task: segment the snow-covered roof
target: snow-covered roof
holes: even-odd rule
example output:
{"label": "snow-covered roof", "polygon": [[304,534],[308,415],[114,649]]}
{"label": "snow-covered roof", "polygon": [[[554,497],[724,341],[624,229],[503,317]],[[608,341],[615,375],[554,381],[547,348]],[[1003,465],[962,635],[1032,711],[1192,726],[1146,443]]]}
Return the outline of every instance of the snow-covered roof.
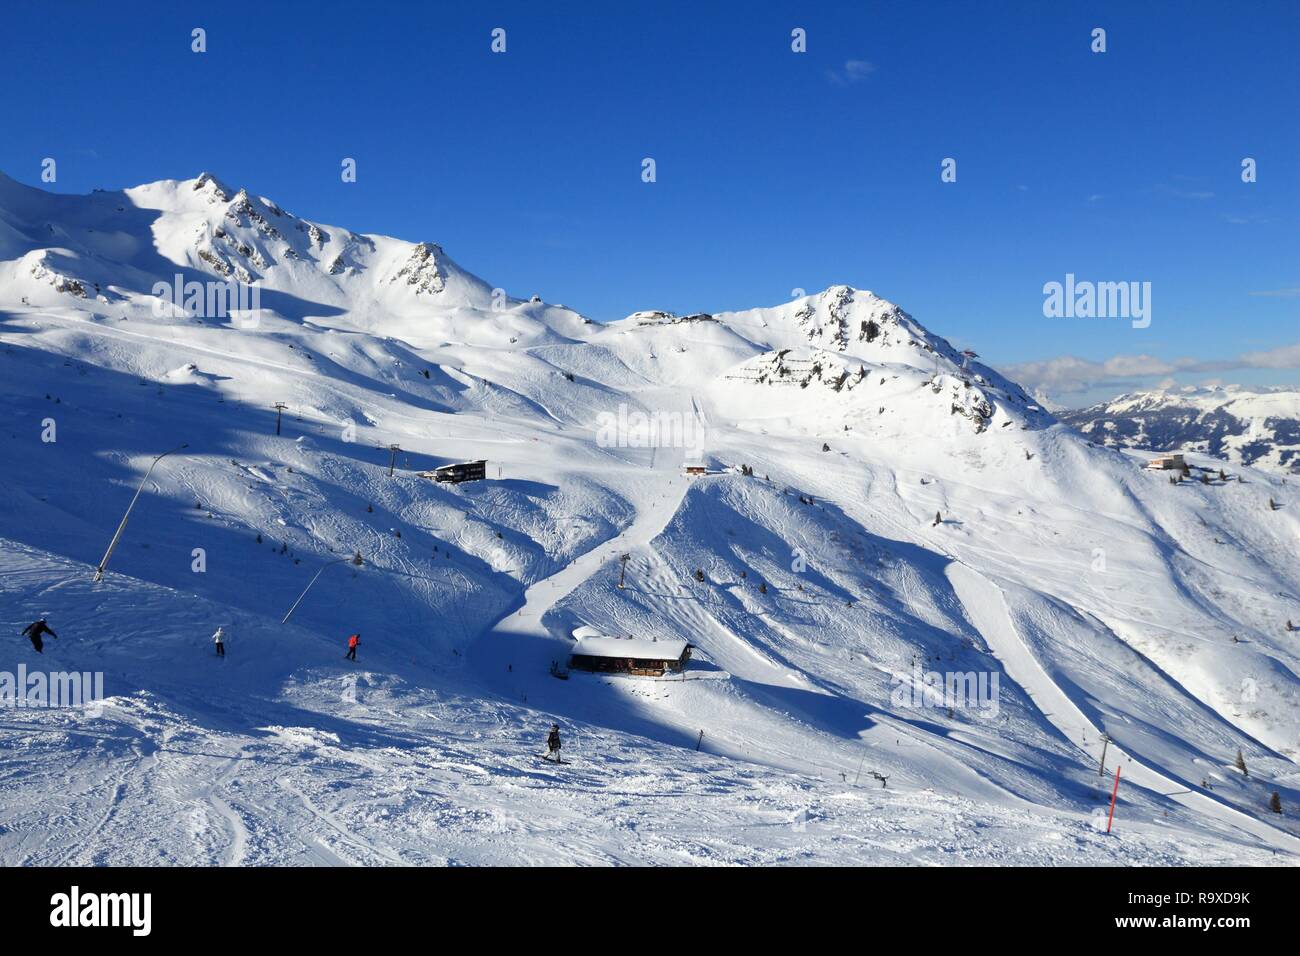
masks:
{"label": "snow-covered roof", "polygon": [[608,637],[587,636],[579,639],[572,653],[579,656],[663,660],[676,660],[681,658],[688,646],[686,641],[678,639],[657,640]]}

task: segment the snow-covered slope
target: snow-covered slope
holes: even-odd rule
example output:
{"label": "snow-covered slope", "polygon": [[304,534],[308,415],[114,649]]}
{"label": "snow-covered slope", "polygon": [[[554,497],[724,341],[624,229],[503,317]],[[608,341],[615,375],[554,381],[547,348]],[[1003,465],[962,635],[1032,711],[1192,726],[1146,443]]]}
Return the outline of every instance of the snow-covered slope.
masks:
{"label": "snow-covered slope", "polygon": [[[1008,381],[875,294],[841,285],[775,308],[683,317],[648,310],[603,327],[564,307],[510,297],[466,272],[438,248],[316,224],[208,176],[83,197],[49,195],[0,177],[0,585],[10,639],[0,646],[0,669],[102,670],[109,701],[96,710],[11,709],[0,720],[0,858],[7,862],[1295,862],[1300,642],[1283,624],[1300,618],[1297,508],[1283,479],[1244,467],[1233,480],[1171,483],[1136,455],[1090,444]],[[697,648],[685,677],[555,676],[581,627],[614,637],[684,638]],[[261,299],[254,321],[158,300],[177,274],[184,282],[253,284]],[[93,569],[154,456],[187,443],[153,469],[102,583]],[[439,486],[416,472],[474,457],[489,460],[487,481]],[[1115,834],[1097,830],[1110,785],[1096,773],[1105,732],[1108,771],[1125,766]],[[976,700],[926,704],[929,673],[975,680]],[[39,657],[16,632],[43,611],[58,634]],[[568,766],[536,760],[550,721],[562,723]],[[219,623],[230,632],[225,661],[213,657],[208,637]],[[342,660],[346,635],[361,632],[360,661]]]}
{"label": "snow-covered slope", "polygon": [[1237,465],[1249,465],[1279,473],[1300,473],[1300,390],[1235,386],[1196,387],[1192,386],[1133,393],[1084,409],[1062,412],[1060,418],[1090,437],[1112,447],[1135,448],[1157,451],[1197,451]]}

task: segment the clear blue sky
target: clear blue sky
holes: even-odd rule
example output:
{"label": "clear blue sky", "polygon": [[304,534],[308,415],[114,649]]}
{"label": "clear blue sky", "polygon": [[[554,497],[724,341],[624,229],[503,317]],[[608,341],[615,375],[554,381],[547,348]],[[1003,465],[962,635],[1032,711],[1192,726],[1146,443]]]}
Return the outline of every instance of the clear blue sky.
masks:
{"label": "clear blue sky", "polygon": [[[1266,3],[669,3],[72,3],[6,4],[0,16],[0,67],[4,82],[0,170],[37,185],[42,157],[58,159],[58,191],[83,192],[211,171],[310,219],[440,244],[465,267],[516,295],[540,294],[606,321],[644,307],[694,312],[766,305],[843,281],[897,301],[929,327],[1003,365],[1072,354],[1092,361],[1132,354],[1216,360],[1300,342],[1300,3]],[[1065,276],[1153,283],[1153,324],[1137,331],[1125,320],[1044,319],[1042,284]],[[1296,382],[1296,369],[1224,371],[1225,380]],[[358,183],[340,182],[342,157],[358,160]],[[207,29],[208,53],[190,52],[190,30]],[[507,53],[489,52],[492,28],[507,29]],[[1241,183],[1240,161],[1257,159],[1259,182]],[[942,158],[957,159],[957,183],[940,183]],[[1092,54],[1090,30],[1106,28],[1108,52]],[[792,28],[806,28],[808,53],[791,52]],[[656,159],[658,182],[641,182],[642,157]]]}

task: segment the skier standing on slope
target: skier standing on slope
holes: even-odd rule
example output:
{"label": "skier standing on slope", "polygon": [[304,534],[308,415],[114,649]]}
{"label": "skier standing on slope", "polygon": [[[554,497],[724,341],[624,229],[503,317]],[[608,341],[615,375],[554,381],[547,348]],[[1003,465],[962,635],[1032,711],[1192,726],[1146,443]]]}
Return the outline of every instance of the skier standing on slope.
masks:
{"label": "skier standing on slope", "polygon": [[42,614],[40,618],[23,629],[22,635],[29,638],[36,652],[43,653],[43,642],[40,635],[46,633],[57,639],[57,635],[47,624],[46,615]]}
{"label": "skier standing on slope", "polygon": [[348,638],[348,651],[344,658],[355,661],[357,648],[359,641],[359,633],[355,633]]}
{"label": "skier standing on slope", "polygon": [[561,743],[561,739],[558,724],[553,723],[547,738],[547,750],[546,759],[551,759],[558,763],[562,762],[560,757]]}
{"label": "skier standing on slope", "polygon": [[224,631],[223,627],[219,626],[212,637],[215,647],[216,655],[224,659]]}

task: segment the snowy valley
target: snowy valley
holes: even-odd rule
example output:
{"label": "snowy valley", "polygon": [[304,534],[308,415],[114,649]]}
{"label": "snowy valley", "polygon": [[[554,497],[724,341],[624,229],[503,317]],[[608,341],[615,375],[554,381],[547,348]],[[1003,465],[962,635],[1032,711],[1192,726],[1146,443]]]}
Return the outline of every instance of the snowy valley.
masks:
{"label": "snowy valley", "polygon": [[[769,308],[680,316],[650,310],[604,325],[564,306],[508,295],[464,269],[440,248],[316,223],[210,175],[82,196],[49,194],[0,175],[0,587],[4,617],[0,670],[102,672],[106,700],[85,708],[6,707],[0,714],[0,860],[7,864],[480,864],[535,863],[1295,864],[1300,855],[1300,631],[1300,500],[1285,475],[1242,458],[1221,481],[1216,447],[1186,454],[1199,480],[1173,483],[1138,450],[1114,448],[1061,422],[1013,383],[874,293],[841,285]],[[647,677],[568,671],[575,630],[690,644],[693,657],[683,674]],[[153,468],[101,582],[94,570],[154,457],[185,444]],[[975,680],[978,701],[930,700],[926,676]],[[418,473],[486,459],[485,480],[439,484]],[[235,314],[212,314],[209,295],[225,282],[257,296]],[[19,630],[46,612],[57,635],[38,656]],[[538,759],[551,722],[561,725],[566,765]],[[1113,833],[1105,833],[1115,767],[1123,768]],[[227,657],[215,658],[209,635],[227,630]],[[362,635],[356,663],[343,659],[350,633]]]}

